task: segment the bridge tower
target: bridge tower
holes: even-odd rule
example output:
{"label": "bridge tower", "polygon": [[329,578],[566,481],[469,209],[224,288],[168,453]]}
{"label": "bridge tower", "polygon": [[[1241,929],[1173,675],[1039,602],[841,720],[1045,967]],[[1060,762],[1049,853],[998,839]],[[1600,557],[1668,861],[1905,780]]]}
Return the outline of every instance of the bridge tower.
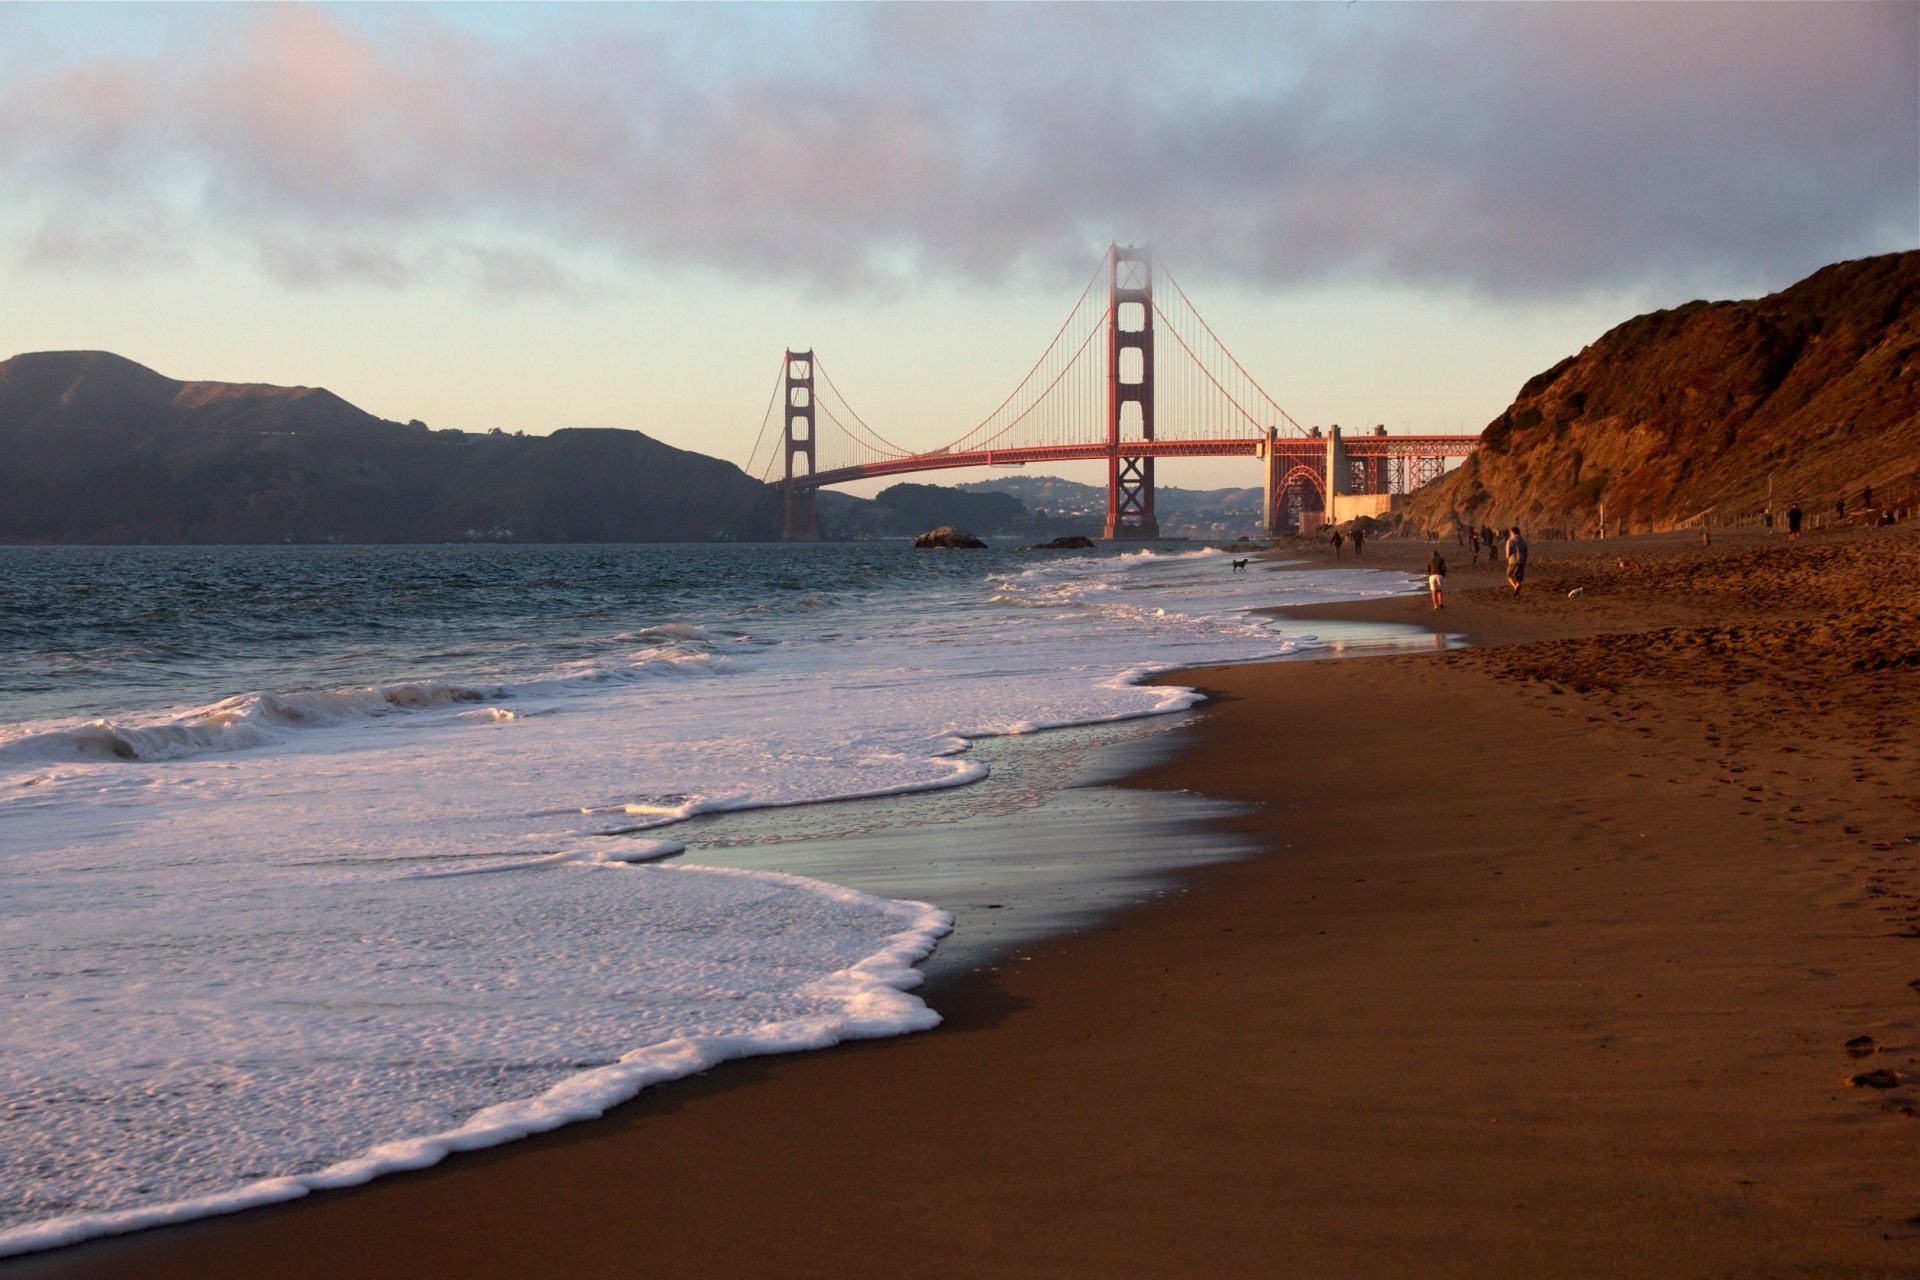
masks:
{"label": "bridge tower", "polygon": [[1110,540],[1154,539],[1160,536],[1154,508],[1154,461],[1151,457],[1126,454],[1126,439],[1154,440],[1154,386],[1152,272],[1150,251],[1145,248],[1123,248],[1115,244],[1109,250],[1107,457],[1109,467],[1108,506],[1104,537]]}
{"label": "bridge tower", "polygon": [[[817,488],[799,487],[794,484],[796,474],[810,476],[816,471],[814,450],[815,438],[814,356],[812,349],[801,353],[790,349],[786,351],[784,383],[785,409],[785,466],[783,535],[786,540],[816,541],[819,537],[816,503]],[[796,459],[804,458],[805,471],[796,473]]]}
{"label": "bridge tower", "polygon": [[1325,520],[1331,524],[1338,524],[1341,517],[1339,497],[1350,493],[1352,476],[1346,447],[1338,423],[1329,427],[1326,438],[1323,473],[1325,478],[1324,494],[1325,506]]}

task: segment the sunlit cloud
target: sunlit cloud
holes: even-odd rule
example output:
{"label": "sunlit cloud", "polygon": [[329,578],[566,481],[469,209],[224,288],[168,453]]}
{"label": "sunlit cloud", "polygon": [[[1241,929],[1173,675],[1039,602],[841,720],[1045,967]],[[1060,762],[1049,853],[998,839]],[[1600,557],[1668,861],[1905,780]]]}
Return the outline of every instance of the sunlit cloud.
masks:
{"label": "sunlit cloud", "polygon": [[463,28],[425,8],[400,21],[357,22],[354,11],[284,6],[195,11],[170,49],[0,67],[0,181],[45,206],[39,229],[13,256],[40,269],[147,261],[125,235],[58,225],[62,211],[105,204],[194,231],[149,257],[247,253],[271,279],[303,287],[449,282],[501,294],[577,292],[582,256],[858,289],[924,276],[1076,278],[1107,238],[1156,241],[1180,262],[1270,288],[1345,277],[1521,297],[1634,286],[1652,279],[1787,280],[1829,260],[1920,243],[1919,7],[1910,4],[1654,6],[886,6],[816,10],[597,11],[548,26],[537,9],[492,11],[485,26]]}

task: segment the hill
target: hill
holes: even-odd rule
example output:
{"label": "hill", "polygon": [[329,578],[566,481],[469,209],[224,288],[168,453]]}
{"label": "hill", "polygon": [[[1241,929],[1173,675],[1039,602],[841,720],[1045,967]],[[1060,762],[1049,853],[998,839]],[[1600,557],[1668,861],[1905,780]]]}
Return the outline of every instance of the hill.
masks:
{"label": "hill", "polygon": [[[952,487],[964,493],[1001,493],[1018,499],[1034,512],[1029,532],[1080,533],[1098,537],[1104,525],[1107,498],[1104,486],[1077,482],[1053,476],[1022,474],[958,484]],[[1162,534],[1169,537],[1222,538],[1258,533],[1262,523],[1263,492],[1260,487],[1191,490],[1162,485],[1156,487],[1155,504]]]}
{"label": "hill", "polygon": [[1631,319],[1524,385],[1512,405],[1484,430],[1481,448],[1452,474],[1409,497],[1402,519],[1422,528],[1448,528],[1460,520],[1581,534],[1596,530],[1603,509],[1608,526],[1646,532],[1709,513],[1719,518],[1757,514],[1767,505],[1770,479],[1775,510],[1796,500],[1810,510],[1831,510],[1840,499],[1855,507],[1870,486],[1882,500],[1910,497],[1920,479],[1920,250],[1835,264],[1778,293],[1751,302],[1695,302]]}
{"label": "hill", "polygon": [[434,542],[484,538],[520,541],[686,541],[778,537],[779,517],[775,495],[729,463],[660,443],[634,430],[569,429],[535,437],[441,431],[379,419],[324,389],[176,380],[106,352],[46,352],[0,361],[0,542]]}

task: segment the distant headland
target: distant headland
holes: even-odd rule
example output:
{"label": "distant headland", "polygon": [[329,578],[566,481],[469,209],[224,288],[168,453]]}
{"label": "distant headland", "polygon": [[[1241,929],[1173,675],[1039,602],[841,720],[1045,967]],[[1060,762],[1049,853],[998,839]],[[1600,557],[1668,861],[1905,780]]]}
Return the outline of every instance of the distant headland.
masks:
{"label": "distant headland", "polygon": [[778,536],[776,505],[765,488],[730,463],[665,445],[637,431],[567,428],[542,437],[439,429],[378,419],[324,389],[176,380],[107,352],[45,352],[0,361],[0,540],[18,542],[142,543],[447,542],[470,540],[558,542],[690,541]]}

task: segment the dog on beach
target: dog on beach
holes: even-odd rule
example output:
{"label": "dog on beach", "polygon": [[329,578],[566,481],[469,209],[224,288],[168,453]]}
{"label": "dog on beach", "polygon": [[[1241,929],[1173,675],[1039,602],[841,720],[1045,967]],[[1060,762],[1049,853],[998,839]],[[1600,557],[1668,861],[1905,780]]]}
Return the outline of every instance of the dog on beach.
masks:
{"label": "dog on beach", "polygon": [[1638,572],[1643,571],[1643,567],[1639,561],[1622,557],[1617,560],[1618,567],[1623,571]]}
{"label": "dog on beach", "polygon": [[1232,559],[1231,564],[1232,572],[1244,572],[1250,561],[1250,557],[1246,558]]}

